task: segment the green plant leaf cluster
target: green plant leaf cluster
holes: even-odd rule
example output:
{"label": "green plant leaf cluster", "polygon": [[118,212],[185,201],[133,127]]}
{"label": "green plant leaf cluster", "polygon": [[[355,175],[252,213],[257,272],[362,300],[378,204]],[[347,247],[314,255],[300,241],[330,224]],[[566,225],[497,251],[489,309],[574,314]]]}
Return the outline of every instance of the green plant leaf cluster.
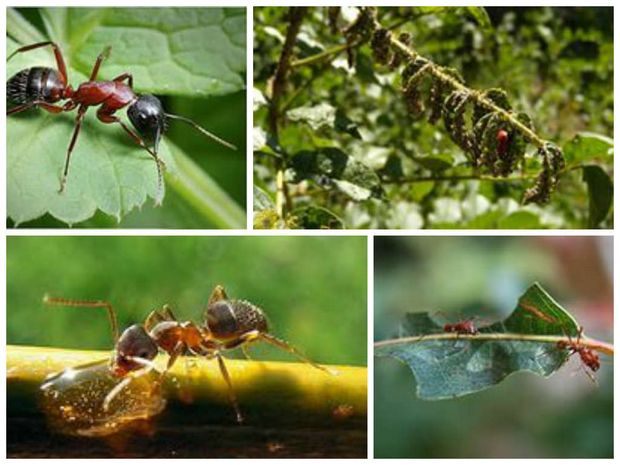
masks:
{"label": "green plant leaf cluster", "polygon": [[[362,166],[363,179],[373,171],[380,181],[376,189],[382,195],[363,195],[357,188],[361,181],[346,179],[354,188],[326,175],[288,176],[284,218],[268,223],[280,227],[302,227],[290,219],[297,208],[320,207],[343,221],[344,228],[613,228],[613,110],[613,37],[610,10],[595,8],[405,7],[377,8],[377,20],[395,38],[465,83],[469,89],[499,89],[510,98],[512,116],[548,144],[539,147],[503,125],[505,115],[497,113],[492,130],[484,131],[485,159],[495,167],[487,172],[475,166],[468,151],[452,137],[459,119],[450,120],[451,130],[430,124],[424,116],[433,116],[433,92],[438,95],[427,80],[416,91],[431,99],[402,99],[402,56],[392,50],[383,58],[371,49],[371,28],[355,23],[359,9],[343,7],[336,16],[333,8],[308,8],[290,55],[290,67],[281,99],[277,134],[273,134],[270,120],[272,79],[287,33],[289,8],[267,7],[254,9],[255,29],[254,68],[255,102],[255,182],[276,201],[278,170],[300,173],[300,154],[320,154],[325,148],[336,149]],[[496,157],[500,147],[497,137],[502,129],[507,131],[509,162]],[[557,186],[547,205],[523,205],[522,199],[543,202],[549,186]],[[473,105],[465,106],[460,118],[476,122]],[[555,164],[553,154],[563,150],[566,166]],[[346,116],[348,132],[338,125],[338,115]],[[426,107],[426,111],[412,112],[411,103]]]}

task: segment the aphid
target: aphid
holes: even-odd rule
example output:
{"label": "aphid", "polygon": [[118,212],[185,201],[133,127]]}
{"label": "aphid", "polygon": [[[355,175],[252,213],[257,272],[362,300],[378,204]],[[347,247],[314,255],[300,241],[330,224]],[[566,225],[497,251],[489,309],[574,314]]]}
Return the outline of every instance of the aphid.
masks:
{"label": "aphid", "polygon": [[112,375],[123,380],[108,392],[103,402],[103,411],[109,410],[110,406],[117,396],[137,379],[141,379],[144,375],[157,370],[153,361],[161,350],[168,355],[167,367],[160,375],[160,381],[181,355],[190,354],[217,359],[220,371],[227,384],[229,400],[235,411],[237,421],[241,423],[243,419],[227,368],[222,355],[223,351],[236,348],[246,349],[247,345],[256,341],[263,341],[285,350],[318,369],[334,374],[330,370],[313,362],[288,343],[269,334],[266,317],[260,308],[244,300],[229,299],[223,287],[218,285],[211,294],[204,315],[202,324],[198,325],[190,321],[179,322],[167,305],[160,310],[151,312],[143,323],[130,326],[119,337],[116,314],[111,305],[103,301],[85,301],[46,297],[44,301],[48,304],[76,307],[105,308],[108,312],[114,336],[115,346],[108,369]]}
{"label": "aphid", "polygon": [[499,129],[496,136],[497,146],[497,150],[499,157],[504,156],[507,152],[509,140],[509,136],[507,131],[503,129]]}
{"label": "aphid", "polygon": [[[111,47],[107,47],[98,57],[93,67],[89,80],[74,90],[68,82],[67,70],[61,50],[56,43],[49,41],[25,46],[16,50],[8,57],[7,61],[17,54],[48,46],[53,49],[57,69],[42,67],[29,68],[18,72],[8,80],[6,93],[8,102],[16,106],[7,111],[7,115],[18,113],[37,107],[52,113],[68,112],[78,108],[74,130],[68,148],[60,184],[59,193],[64,191],[69,169],[71,155],[76,143],[84,117],[89,107],[98,106],[97,119],[106,124],[118,123],[134,142],[147,151],[157,164],[159,189],[162,183],[162,168],[166,168],[158,153],[158,148],[162,136],[167,129],[169,120],[178,120],[187,123],[204,135],[229,148],[236,150],[235,146],[209,132],[190,119],[177,115],[166,113],[159,99],[150,94],[136,94],[133,89],[133,78],[131,73],[124,73],[109,81],[96,80],[102,62],[109,56]],[[125,108],[133,129],[114,113]],[[67,101],[61,105],[56,104],[63,100]]]}

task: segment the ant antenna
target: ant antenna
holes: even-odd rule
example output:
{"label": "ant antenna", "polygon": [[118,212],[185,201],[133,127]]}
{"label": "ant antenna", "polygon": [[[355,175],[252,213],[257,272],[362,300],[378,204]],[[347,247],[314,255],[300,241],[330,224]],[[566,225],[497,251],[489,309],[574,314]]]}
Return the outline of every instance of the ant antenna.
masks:
{"label": "ant antenna", "polygon": [[116,314],[111,304],[106,301],[90,301],[59,298],[54,298],[50,297],[46,294],[43,298],[43,303],[49,305],[65,306],[69,307],[104,308],[107,310],[114,341],[115,346],[119,338],[119,332]]}
{"label": "ant antenna", "polygon": [[212,133],[203,128],[199,125],[193,121],[187,118],[177,115],[166,113],[165,114],[166,117],[169,118],[182,121],[192,126],[204,135],[229,148],[233,150],[237,150],[236,146],[230,143],[225,141]]}

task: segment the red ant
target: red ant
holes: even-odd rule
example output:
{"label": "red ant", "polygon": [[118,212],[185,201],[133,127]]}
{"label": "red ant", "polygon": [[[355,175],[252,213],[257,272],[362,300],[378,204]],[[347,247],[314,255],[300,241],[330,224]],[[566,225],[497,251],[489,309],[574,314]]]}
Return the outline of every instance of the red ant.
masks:
{"label": "red ant", "polygon": [[507,131],[503,129],[499,129],[496,135],[497,147],[498,154],[501,156],[505,155],[507,151],[509,139],[509,135]]}
{"label": "red ant", "polygon": [[[235,146],[221,139],[187,118],[165,112],[159,99],[149,94],[136,94],[133,89],[133,75],[125,72],[109,81],[97,81],[97,75],[101,64],[109,55],[111,47],[107,47],[98,57],[94,65],[88,82],[82,84],[75,90],[69,85],[66,65],[60,47],[55,42],[47,41],[22,47],[16,50],[7,58],[7,62],[16,54],[48,46],[53,49],[57,69],[42,67],[33,67],[19,71],[7,81],[7,100],[16,106],[7,111],[7,115],[23,112],[36,106],[54,114],[71,111],[78,107],[74,131],[68,148],[59,193],[64,190],[68,173],[71,155],[85,115],[89,107],[98,106],[97,117],[100,121],[107,124],[118,123],[134,142],[147,151],[153,158],[157,165],[159,186],[161,190],[163,161],[158,157],[158,147],[162,135],[167,129],[169,119],[179,120],[189,124],[201,133],[225,146],[235,150]],[[135,131],[114,114],[123,108],[127,108],[127,114]],[[54,104],[62,100],[67,100],[62,106]]]}
{"label": "red ant", "polygon": [[173,366],[179,356],[187,353],[217,359],[220,371],[227,384],[229,400],[235,410],[237,420],[240,424],[243,419],[222,354],[226,350],[237,348],[244,350],[248,344],[257,341],[263,341],[285,350],[318,369],[334,374],[332,371],[311,361],[295,348],[286,342],[268,333],[267,319],[262,310],[254,305],[244,300],[229,299],[223,287],[218,285],[212,292],[205,311],[203,325],[198,325],[190,321],[180,323],[166,304],[161,310],[151,312],[143,324],[135,324],[126,329],[119,337],[116,313],[107,301],[85,301],[45,297],[44,302],[48,304],[76,307],[105,308],[108,313],[115,341],[115,347],[110,363],[110,372],[123,380],[107,394],[103,404],[104,411],[108,409],[112,400],[136,378],[156,369],[153,361],[160,350],[169,355],[167,365],[160,378]]}
{"label": "red ant", "polygon": [[474,317],[466,320],[459,322],[451,324],[445,324],[443,328],[444,332],[453,332],[459,334],[471,335],[475,335],[479,333],[478,329],[474,323]]}
{"label": "red ant", "polygon": [[[579,354],[582,363],[588,367],[593,373],[599,370],[601,364],[599,354],[594,350],[588,348],[581,343],[583,332],[583,327],[579,327],[579,329],[576,340],[573,340],[567,333],[566,336],[569,341],[558,341],[556,345],[560,350],[568,350],[569,352],[567,359],[571,357],[575,353]],[[596,381],[592,374],[586,370],[583,370],[594,383]]]}

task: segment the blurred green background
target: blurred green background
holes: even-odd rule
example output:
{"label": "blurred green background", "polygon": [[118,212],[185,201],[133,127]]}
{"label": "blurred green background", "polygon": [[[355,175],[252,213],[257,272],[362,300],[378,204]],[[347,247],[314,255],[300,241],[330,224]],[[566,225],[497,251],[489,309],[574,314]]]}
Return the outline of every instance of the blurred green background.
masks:
{"label": "blurred green background", "polygon": [[[514,309],[518,298],[532,282],[537,281],[584,326],[588,336],[613,343],[613,237],[376,237],[375,242],[375,341],[396,337],[400,320],[409,312],[441,312],[436,319],[443,321],[457,321],[466,316],[477,315],[489,322],[503,319]],[[374,368],[375,396],[375,457],[429,457],[538,457],[613,457],[613,366],[609,357],[602,356],[603,364],[597,374],[598,388],[580,371],[578,357],[574,357],[548,380],[529,373],[517,373],[493,388],[453,400],[439,401],[423,401],[417,398],[415,379],[408,367],[393,359],[375,358]]]}
{"label": "blurred green background", "polygon": [[[149,312],[168,302],[178,318],[200,321],[213,286],[223,284],[231,298],[245,299],[263,308],[269,319],[272,333],[290,342],[319,363],[366,365],[367,351],[367,298],[366,237],[8,237],[7,242],[7,343],[87,349],[111,349],[111,335],[105,311],[90,309],[47,307],[42,304],[43,294],[78,299],[101,299],[110,301],[117,311],[121,328],[143,322]],[[254,358],[269,360],[295,360],[288,353],[262,344],[254,344],[250,350]],[[243,357],[240,353],[231,352],[227,355]]]}

